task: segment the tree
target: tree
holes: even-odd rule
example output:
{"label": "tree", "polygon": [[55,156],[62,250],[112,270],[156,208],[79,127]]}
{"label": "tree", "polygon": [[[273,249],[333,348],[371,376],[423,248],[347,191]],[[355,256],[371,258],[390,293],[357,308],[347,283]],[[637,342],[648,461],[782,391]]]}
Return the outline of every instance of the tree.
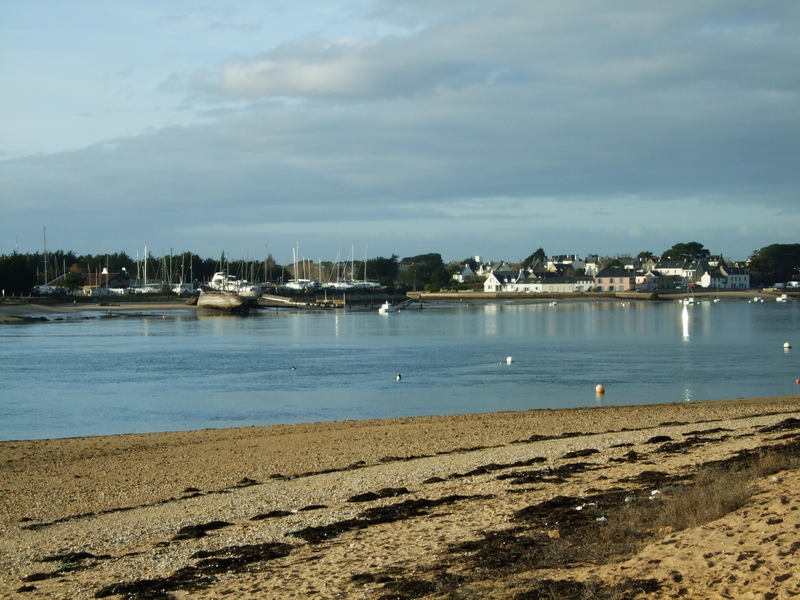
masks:
{"label": "tree", "polygon": [[655,257],[654,253],[650,251],[642,251],[637,254],[636,259],[640,265],[641,264]]}
{"label": "tree", "polygon": [[448,268],[442,265],[432,271],[430,278],[430,283],[440,288],[449,286],[452,281],[452,272]]}
{"label": "tree", "polygon": [[755,252],[749,259],[747,265],[755,282],[771,285],[777,282],[784,282],[792,280],[800,280],[800,244],[773,244]]}
{"label": "tree", "polygon": [[527,269],[533,265],[539,272],[543,271],[546,262],[547,256],[543,248],[540,247],[522,262],[522,268]]}
{"label": "tree", "polygon": [[0,257],[0,288],[7,294],[29,294],[34,286],[37,282],[37,274],[36,267],[31,265],[28,257],[18,254]]}
{"label": "tree", "polygon": [[65,275],[63,282],[63,287],[72,292],[83,286],[83,282],[84,278],[82,273],[76,269],[71,271]]}
{"label": "tree", "polygon": [[416,290],[424,287],[431,282],[431,276],[437,268],[445,266],[440,254],[436,253],[429,253],[403,259],[402,263],[408,265],[406,268],[398,273],[398,281],[410,288]]}
{"label": "tree", "polygon": [[478,266],[478,264],[474,257],[470,257],[463,260],[462,264],[469,266],[469,267],[473,272],[477,272]]}
{"label": "tree", "polygon": [[371,277],[376,278],[382,286],[391,286],[397,276],[399,269],[398,256],[394,254],[390,258],[380,257],[367,260],[367,274]]}
{"label": "tree", "polygon": [[671,248],[667,250],[662,254],[662,258],[673,260],[695,261],[703,259],[707,259],[710,255],[710,251],[705,249],[703,245],[697,242],[691,242],[687,243],[680,243],[676,244]]}
{"label": "tree", "polygon": [[401,263],[406,264],[412,263],[417,264],[421,263],[424,264],[430,264],[432,263],[436,266],[443,264],[441,254],[437,253],[428,253],[402,259]]}

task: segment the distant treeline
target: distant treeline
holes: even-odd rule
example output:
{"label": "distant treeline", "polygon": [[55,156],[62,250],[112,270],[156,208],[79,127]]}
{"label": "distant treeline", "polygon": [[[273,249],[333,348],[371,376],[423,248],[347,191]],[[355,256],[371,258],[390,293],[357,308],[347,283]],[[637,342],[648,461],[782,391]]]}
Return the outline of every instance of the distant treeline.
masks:
{"label": "distant treeline", "polygon": [[110,254],[78,255],[70,251],[56,250],[46,253],[0,255],[0,288],[8,295],[29,294],[34,286],[49,284],[73,273],[128,273],[131,279],[160,279],[168,283],[210,281],[214,273],[221,271],[247,281],[284,283],[294,278],[315,279],[325,282],[334,280],[377,281],[383,286],[402,291],[421,289],[435,291],[450,284],[456,267],[446,267],[440,254],[432,253],[398,259],[397,255],[369,259],[365,261],[330,262],[314,263],[306,259],[290,265],[277,264],[271,255],[262,260],[229,260],[224,254],[219,258],[202,258],[197,254],[186,252],[157,257],[150,254],[135,259],[124,252]]}

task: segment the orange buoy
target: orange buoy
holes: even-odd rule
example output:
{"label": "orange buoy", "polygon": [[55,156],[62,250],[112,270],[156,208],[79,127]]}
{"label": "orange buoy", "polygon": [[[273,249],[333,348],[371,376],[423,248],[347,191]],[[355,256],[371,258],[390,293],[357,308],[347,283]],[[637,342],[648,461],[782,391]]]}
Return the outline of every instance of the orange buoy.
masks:
{"label": "orange buoy", "polygon": [[599,384],[598,384],[595,389],[597,394],[603,394],[605,393],[605,389],[603,385]]}

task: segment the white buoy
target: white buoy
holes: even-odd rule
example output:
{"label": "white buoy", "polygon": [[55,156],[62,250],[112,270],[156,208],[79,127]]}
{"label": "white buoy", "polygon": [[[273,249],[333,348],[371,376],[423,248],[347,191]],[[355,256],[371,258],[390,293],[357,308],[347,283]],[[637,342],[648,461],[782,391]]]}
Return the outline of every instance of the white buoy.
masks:
{"label": "white buoy", "polygon": [[508,364],[512,364],[514,361],[513,357],[512,356],[508,356],[506,360],[507,365]]}
{"label": "white buoy", "polygon": [[787,342],[784,343],[784,349],[790,349],[792,348],[791,343],[787,341]]}
{"label": "white buoy", "polygon": [[605,389],[603,385],[602,384],[598,384],[595,389],[596,393],[599,394],[603,394],[605,393]]}

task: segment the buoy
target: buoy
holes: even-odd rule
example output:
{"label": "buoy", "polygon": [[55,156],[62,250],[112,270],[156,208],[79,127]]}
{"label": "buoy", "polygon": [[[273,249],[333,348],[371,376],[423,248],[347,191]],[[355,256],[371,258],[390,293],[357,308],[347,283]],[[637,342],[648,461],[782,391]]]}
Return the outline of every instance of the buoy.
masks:
{"label": "buoy", "polygon": [[791,349],[791,343],[787,341],[787,342],[784,343],[784,349]]}
{"label": "buoy", "polygon": [[166,316],[164,315],[162,315],[162,319],[166,319]]}
{"label": "buoy", "polygon": [[796,383],[799,384],[800,384],[800,379],[796,379]]}
{"label": "buoy", "polygon": [[512,364],[514,361],[513,357],[512,356],[508,356],[506,360],[507,365],[508,364]]}
{"label": "buoy", "polygon": [[401,374],[397,374],[396,379],[397,381],[401,381],[402,377]]}
{"label": "buoy", "polygon": [[605,393],[605,389],[603,385],[599,384],[598,384],[595,389],[597,394],[603,394]]}

